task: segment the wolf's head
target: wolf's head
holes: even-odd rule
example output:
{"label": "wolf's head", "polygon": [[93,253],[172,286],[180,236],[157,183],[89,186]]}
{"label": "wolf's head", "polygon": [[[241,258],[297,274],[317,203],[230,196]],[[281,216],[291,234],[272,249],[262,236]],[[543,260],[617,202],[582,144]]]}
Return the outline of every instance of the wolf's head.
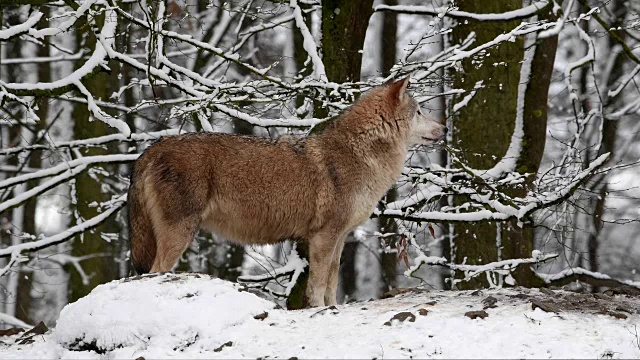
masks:
{"label": "wolf's head", "polygon": [[425,145],[437,143],[443,139],[447,131],[446,127],[427,116],[423,114],[418,103],[407,91],[407,86],[409,82],[409,76],[397,81],[393,79],[385,83],[387,95],[395,106],[396,113],[401,118],[405,118],[410,124],[410,132],[409,141],[410,145]]}

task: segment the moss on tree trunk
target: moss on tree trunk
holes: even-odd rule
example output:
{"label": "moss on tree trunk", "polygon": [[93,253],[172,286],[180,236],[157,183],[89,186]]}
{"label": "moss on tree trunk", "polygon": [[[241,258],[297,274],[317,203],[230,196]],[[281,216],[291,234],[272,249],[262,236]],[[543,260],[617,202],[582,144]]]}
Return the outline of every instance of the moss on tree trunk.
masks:
{"label": "moss on tree trunk", "polygon": [[[88,283],[84,284],[81,276],[73,267],[69,266],[69,301],[72,302],[86,295],[96,286],[118,278],[118,265],[115,260],[118,247],[115,242],[109,242],[102,238],[102,233],[119,233],[117,226],[113,219],[109,219],[99,226],[75,237],[72,244],[71,255],[77,257],[91,255],[95,256],[82,261],[81,264],[84,271],[88,276]],[[98,208],[90,204],[108,200],[109,194],[103,192],[102,183],[104,176],[97,173],[92,176],[89,169],[76,177],[75,184],[77,199],[76,210],[82,221],[90,219],[99,214]],[[72,114],[74,122],[73,131],[75,139],[86,139],[102,136],[113,133],[113,129],[103,122],[96,120],[90,121],[92,117],[86,105],[80,104],[75,107]],[[120,71],[118,62],[111,61],[108,67],[112,70],[112,74],[102,72],[82,82],[95,99],[106,99],[114,89],[110,84],[119,84],[118,75]],[[78,46],[84,43],[84,48],[95,49],[96,43],[95,35],[87,28],[82,30],[78,29],[76,33]],[[83,156],[105,155],[114,152],[100,147],[92,147],[82,151]],[[99,22],[104,21],[104,15],[100,15]]]}
{"label": "moss on tree trunk", "polygon": [[[478,81],[482,81],[483,88],[477,92],[471,101],[453,116],[453,146],[462,149],[462,159],[474,169],[490,169],[504,156],[509,146],[515,125],[521,66],[525,49],[522,37],[513,41],[505,42],[473,58],[461,61],[461,68],[452,72],[454,87],[470,91]],[[519,173],[532,173],[523,186],[500,189],[512,196],[522,196],[530,189],[541,160],[546,136],[547,108],[547,95],[557,42],[555,36],[538,42],[535,54],[531,64],[531,74],[525,95],[524,116],[524,137],[516,168]],[[519,224],[514,221],[503,223],[488,222],[455,224],[453,245],[454,263],[484,264],[502,259],[530,257],[533,249],[533,228],[528,224]],[[472,33],[476,35],[475,45],[485,43],[515,28],[521,21],[484,22],[465,20],[455,27],[452,33],[452,44],[460,43]],[[521,8],[523,3],[518,0],[503,0],[488,2],[463,0],[457,2],[460,10],[475,13],[500,13]],[[525,286],[537,286],[542,284],[528,267],[524,266],[513,272],[517,284]],[[488,286],[488,282],[485,277],[479,277],[471,281],[459,284],[459,288],[476,288]],[[453,98],[454,104],[460,101],[464,95]],[[500,238],[501,248],[496,242]],[[466,200],[460,199],[458,205]]]}

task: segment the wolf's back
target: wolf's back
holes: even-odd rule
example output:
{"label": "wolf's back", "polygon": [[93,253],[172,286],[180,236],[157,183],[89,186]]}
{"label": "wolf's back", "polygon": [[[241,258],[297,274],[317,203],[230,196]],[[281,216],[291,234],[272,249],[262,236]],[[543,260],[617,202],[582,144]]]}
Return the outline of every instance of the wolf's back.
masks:
{"label": "wolf's back", "polygon": [[143,164],[136,163],[134,170],[132,171],[130,188],[128,194],[128,211],[130,242],[131,261],[136,273],[141,274],[150,272],[156,255],[156,242],[150,217],[145,201],[144,192],[144,169],[136,169]]}

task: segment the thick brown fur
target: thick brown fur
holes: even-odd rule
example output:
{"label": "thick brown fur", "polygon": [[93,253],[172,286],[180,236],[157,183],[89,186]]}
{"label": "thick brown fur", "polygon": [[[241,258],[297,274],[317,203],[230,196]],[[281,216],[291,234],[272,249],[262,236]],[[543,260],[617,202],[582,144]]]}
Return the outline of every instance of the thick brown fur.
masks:
{"label": "thick brown fur", "polygon": [[199,228],[205,228],[240,244],[271,244],[290,239],[301,239],[309,243],[310,277],[306,295],[311,306],[335,305],[339,262],[345,238],[352,229],[366,220],[379,200],[394,183],[402,170],[408,147],[413,144],[427,144],[441,140],[446,130],[443,126],[421,114],[418,105],[406,92],[407,78],[371,89],[318,133],[304,138],[285,137],[275,140],[256,137],[208,133],[195,133],[164,138],[147,149],[135,164],[128,196],[132,262],[137,273],[170,271],[190,243]]}

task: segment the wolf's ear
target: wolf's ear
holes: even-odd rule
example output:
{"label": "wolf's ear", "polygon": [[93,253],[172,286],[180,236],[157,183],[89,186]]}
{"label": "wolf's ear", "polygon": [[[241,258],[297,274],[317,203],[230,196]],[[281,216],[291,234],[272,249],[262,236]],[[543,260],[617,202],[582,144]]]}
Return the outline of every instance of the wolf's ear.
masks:
{"label": "wolf's ear", "polygon": [[389,95],[393,98],[398,100],[403,101],[408,94],[407,94],[406,90],[410,80],[410,76],[406,76],[406,77],[399,80],[398,81],[390,80],[384,83],[390,87],[389,91]]}

